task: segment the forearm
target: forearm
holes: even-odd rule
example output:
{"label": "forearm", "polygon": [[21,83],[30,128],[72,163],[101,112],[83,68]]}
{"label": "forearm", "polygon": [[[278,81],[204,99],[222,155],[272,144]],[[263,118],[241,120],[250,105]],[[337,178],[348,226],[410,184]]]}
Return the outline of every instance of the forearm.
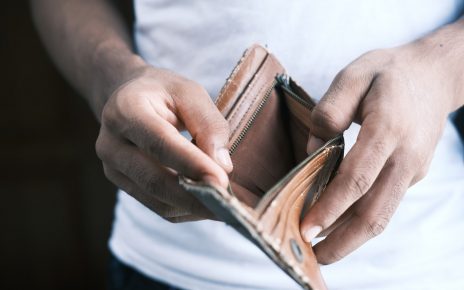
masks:
{"label": "forearm", "polygon": [[141,58],[134,54],[131,43],[129,34],[121,18],[108,1],[102,0],[32,0],[31,5],[33,15],[37,28],[46,47],[53,60],[71,84],[77,88],[82,95],[86,97],[96,116],[100,119],[101,111],[109,95],[122,83],[126,81],[146,65]]}

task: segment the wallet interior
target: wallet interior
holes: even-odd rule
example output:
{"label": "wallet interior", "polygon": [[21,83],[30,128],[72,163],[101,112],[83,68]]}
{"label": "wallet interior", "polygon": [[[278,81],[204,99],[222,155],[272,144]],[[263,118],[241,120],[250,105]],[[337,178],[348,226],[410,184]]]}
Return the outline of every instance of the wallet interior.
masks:
{"label": "wallet interior", "polygon": [[322,192],[338,165],[343,154],[343,137],[338,137],[331,140],[310,156],[306,153],[306,145],[310,131],[310,112],[315,104],[307,93],[290,78],[275,57],[260,46],[254,46],[247,51],[228,79],[217,100],[216,105],[229,123],[231,133],[229,148],[234,169],[229,177],[230,185],[228,189],[219,188],[184,178],[180,182],[185,188],[193,193],[211,210],[220,218],[231,225],[255,243],[276,263],[305,289],[324,289],[325,285],[322,278],[311,246],[304,242],[299,231],[300,219]]}
{"label": "wallet interior", "polygon": [[[250,207],[255,208],[266,199],[262,197],[293,168],[307,157],[306,148],[309,132],[307,120],[310,114],[310,110],[313,105],[311,101],[304,96],[300,97],[295,94],[286,86],[292,82],[283,75],[277,75],[274,80],[265,91],[263,95],[254,100],[257,104],[255,110],[251,113],[252,117],[241,120],[236,128],[230,128],[238,137],[230,141],[230,152],[234,167],[234,171],[230,174],[231,186],[231,192],[240,200]],[[227,117],[231,118],[232,113]]]}

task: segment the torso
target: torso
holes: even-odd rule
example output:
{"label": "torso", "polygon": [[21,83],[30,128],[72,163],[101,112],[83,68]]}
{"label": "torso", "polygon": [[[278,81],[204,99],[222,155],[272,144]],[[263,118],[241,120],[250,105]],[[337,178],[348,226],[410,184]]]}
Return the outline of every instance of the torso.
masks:
{"label": "torso", "polygon": [[[322,96],[337,72],[361,54],[373,49],[396,46],[416,39],[457,18],[463,9],[463,1],[424,1],[414,0],[392,1],[244,1],[230,1],[208,0],[201,1],[135,0],[135,10],[137,19],[135,33],[138,52],[152,65],[172,70],[202,84],[214,98],[245,48],[256,42],[267,46],[282,62],[292,76],[317,99]],[[464,181],[463,148],[453,127],[448,123],[427,177],[409,191],[388,228],[384,233],[341,262],[322,269],[330,289],[389,289],[401,285],[427,289],[441,281],[440,275],[453,286],[464,284],[454,267],[464,256],[464,245],[443,238],[459,232],[464,233]],[[169,224],[121,191],[116,211],[116,218],[110,245],[112,250],[120,259],[149,276],[191,289],[299,289],[296,285],[275,266],[253,245],[223,223],[208,221],[180,224]],[[355,128],[346,134],[348,146],[354,142],[357,133]],[[443,168],[452,168],[451,173],[444,174]]]}

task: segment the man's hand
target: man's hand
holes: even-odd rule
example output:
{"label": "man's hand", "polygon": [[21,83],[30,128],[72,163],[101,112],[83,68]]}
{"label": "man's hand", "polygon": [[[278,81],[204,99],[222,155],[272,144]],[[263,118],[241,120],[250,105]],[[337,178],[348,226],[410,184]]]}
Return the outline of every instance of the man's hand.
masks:
{"label": "man's hand", "polygon": [[336,176],[304,219],[301,225],[302,236],[309,242],[318,235],[328,236],[314,247],[319,264],[327,264],[339,260],[384,230],[408,187],[424,177],[441,134],[448,114],[463,104],[464,91],[462,85],[464,50],[463,23],[462,21],[436,32],[428,37],[404,46],[390,49],[373,51],[362,56],[349,65],[338,74],[326,94],[312,112],[312,135],[308,143],[308,151],[314,150],[323,143],[319,138],[326,140],[346,130],[353,120],[361,124],[361,129],[355,144],[343,161]]}
{"label": "man's hand", "polygon": [[[52,58],[63,73],[88,101],[97,118],[101,121],[101,128],[96,147],[98,155],[102,159],[107,177],[142,203],[170,221],[187,221],[212,216],[193,196],[183,191],[178,185],[177,173],[196,179],[201,179],[224,187],[228,185],[227,172],[233,170],[227,148],[229,135],[227,123],[202,87],[191,81],[164,70],[156,69],[147,65],[143,59],[134,53],[129,32],[112,2],[103,0],[82,1],[78,0],[35,0],[30,3],[37,28]],[[196,141],[196,146],[179,134],[180,129],[187,129]]]}
{"label": "man's hand", "polygon": [[[119,87],[109,99],[103,109],[100,132],[96,146],[97,154],[103,161],[105,174],[111,181],[148,207],[166,219],[175,222],[194,220],[211,217],[210,213],[190,194],[182,190],[178,184],[177,172],[195,179],[202,179],[226,188],[228,184],[227,172],[233,170],[227,147],[229,136],[228,124],[218,110],[205,90],[199,84],[164,70],[160,70],[147,66],[136,77]],[[197,147],[181,135],[178,130],[187,129],[195,140]]]}

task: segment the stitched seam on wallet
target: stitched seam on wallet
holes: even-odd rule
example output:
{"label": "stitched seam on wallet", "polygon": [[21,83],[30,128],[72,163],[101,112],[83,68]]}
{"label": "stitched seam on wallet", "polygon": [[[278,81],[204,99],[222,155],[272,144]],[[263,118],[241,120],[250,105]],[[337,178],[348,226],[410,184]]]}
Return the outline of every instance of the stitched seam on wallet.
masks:
{"label": "stitched seam on wallet", "polygon": [[[270,65],[273,60],[273,59],[268,57],[269,61],[265,61],[262,68],[261,69],[256,76],[256,77],[252,82],[249,87],[247,94],[248,95],[252,92],[257,83],[262,79],[265,74],[266,70],[265,68]],[[241,126],[249,112],[253,107],[253,106],[250,106],[243,115],[235,129],[233,131],[231,135],[232,136],[234,135]],[[230,119],[234,119],[234,118],[245,104],[246,97],[244,97],[239,105],[233,113]],[[269,84],[265,82],[259,89],[256,95],[252,100],[251,102],[254,106],[256,100],[260,95],[263,90],[263,89]]]}
{"label": "stitched seam on wallet", "polygon": [[227,78],[225,86],[222,88],[216,101],[216,104],[219,104],[222,100],[224,97],[224,96],[229,89],[230,86],[233,81],[233,80],[238,73],[242,69],[242,65],[248,53],[246,53],[248,52],[244,53],[234,69],[228,78]]}
{"label": "stitched seam on wallet", "polygon": [[[243,68],[242,67],[243,64],[249,56],[254,50],[255,49],[250,48],[245,51],[240,59],[236,65],[234,69],[226,80],[226,84],[223,87],[219,93],[219,95],[215,102],[216,105],[219,105],[223,100],[223,99],[228,91],[236,76]],[[267,52],[266,56],[267,58],[268,54]]]}

